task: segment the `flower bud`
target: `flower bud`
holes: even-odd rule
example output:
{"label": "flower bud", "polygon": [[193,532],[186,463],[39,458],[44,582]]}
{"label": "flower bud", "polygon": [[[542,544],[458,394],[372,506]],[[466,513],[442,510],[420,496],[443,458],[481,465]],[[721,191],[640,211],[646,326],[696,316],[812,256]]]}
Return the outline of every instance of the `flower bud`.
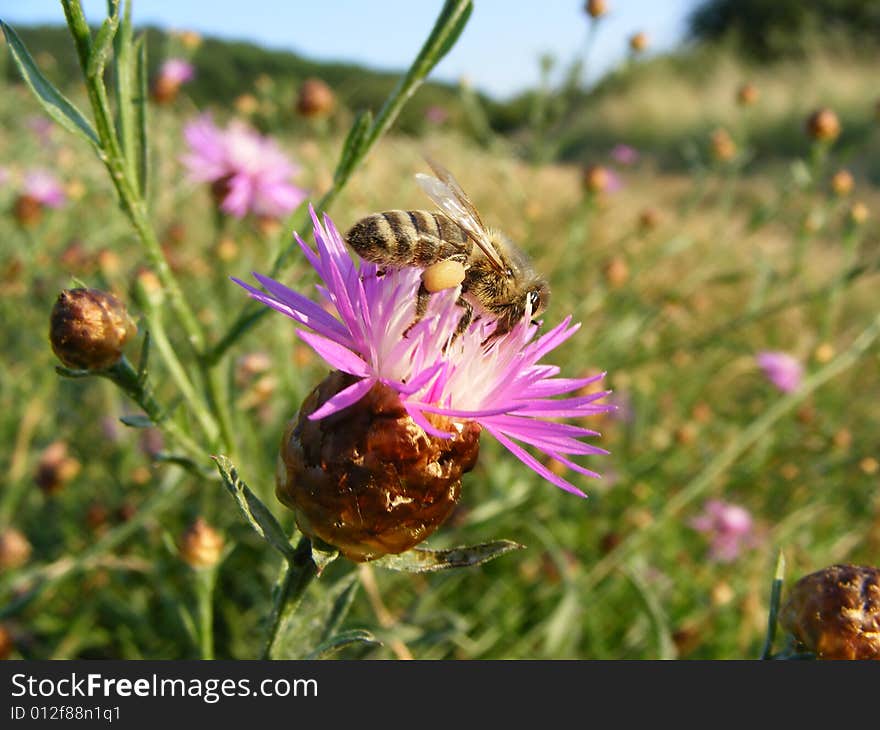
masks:
{"label": "flower bud", "polygon": [[711,148],[713,157],[718,161],[723,162],[728,162],[737,156],[737,145],[726,129],[720,128],[714,131],[711,136]]}
{"label": "flower bud", "polygon": [[66,442],[58,440],[52,443],[45,449],[41,455],[34,478],[37,485],[47,494],[54,494],[58,492],[79,473],[81,466],[77,460],[68,454]]}
{"label": "flower bud", "polygon": [[834,194],[839,197],[843,197],[849,194],[852,190],[854,186],[854,181],[850,172],[846,170],[838,170],[832,177],[830,183],[831,188]]}
{"label": "flower bud", "polygon": [[880,569],[868,566],[834,565],[800,579],[795,585],[781,613],[781,623],[805,649],[816,654],[820,659],[880,659]]}
{"label": "flower bud", "polygon": [[0,660],[5,660],[10,657],[14,649],[14,642],[11,634],[5,625],[0,624]]}
{"label": "flower bud", "polygon": [[603,272],[606,282],[610,288],[617,289],[625,285],[629,278],[629,267],[625,259],[620,256],[614,256],[606,262],[603,268]]}
{"label": "flower bud", "polygon": [[310,78],[304,81],[300,87],[296,105],[296,109],[299,114],[307,118],[315,118],[329,115],[335,107],[335,95],[328,85],[320,79]]}
{"label": "flower bud", "polygon": [[76,288],[62,291],[51,313],[49,338],[53,350],[64,365],[72,368],[92,370],[101,370],[111,367],[122,357],[123,346],[137,333],[137,328],[122,302],[108,293],[95,289]]}
{"label": "flower bud", "polygon": [[629,42],[630,49],[635,53],[642,53],[648,46],[648,35],[644,32],[638,32],[630,37]]}
{"label": "flower bud", "polygon": [[850,207],[849,214],[850,219],[853,224],[860,225],[866,222],[869,216],[869,210],[863,202],[856,202]]}
{"label": "flower bud", "polygon": [[737,91],[737,103],[741,106],[752,106],[758,101],[760,94],[757,87],[750,83],[746,83],[739,87]]}
{"label": "flower bud", "polygon": [[606,14],[608,10],[607,3],[603,0],[588,0],[585,6],[585,10],[590,17],[594,19],[598,19]]}
{"label": "flower bud", "polygon": [[587,167],[584,171],[582,180],[584,187],[589,193],[596,194],[604,192],[608,188],[611,181],[611,176],[609,170],[603,166],[594,164]]}
{"label": "flower bud", "polygon": [[18,223],[23,227],[29,228],[35,226],[41,221],[43,214],[43,205],[37,198],[28,194],[21,194],[16,199],[13,206],[13,216]]}
{"label": "flower bud", "polygon": [[276,494],[279,500],[295,512],[297,525],[303,533],[333,545],[352,561],[364,561],[409,550],[432,534],[452,512],[460,496],[461,476],[472,469],[478,456],[480,427],[474,421],[460,424],[438,417],[428,416],[435,428],[455,434],[447,439],[429,436],[405,411],[395,391],[379,383],[358,402],[322,419],[312,420],[307,417],[340,391],[354,383],[353,377],[335,370],[305,399],[297,418],[290,422],[283,436],[278,466]]}
{"label": "flower bud", "polygon": [[251,116],[257,112],[259,108],[259,101],[251,94],[246,93],[237,97],[234,102],[235,110],[241,115],[247,117]]}
{"label": "flower bud", "polygon": [[32,551],[31,545],[23,533],[13,527],[9,527],[0,532],[0,571],[12,570],[22,566],[28,561]]}
{"label": "flower bud", "polygon": [[638,222],[640,229],[646,232],[656,229],[660,223],[661,219],[660,213],[655,208],[645,208],[639,213]]}
{"label": "flower bud", "polygon": [[187,564],[194,568],[209,568],[217,565],[221,558],[224,546],[224,539],[219,533],[199,516],[182,535],[179,546],[180,556]]}
{"label": "flower bud", "polygon": [[811,138],[818,141],[831,142],[835,140],[839,135],[841,130],[841,126],[838,118],[835,112],[828,108],[822,108],[813,112],[808,118],[806,124],[806,131]]}

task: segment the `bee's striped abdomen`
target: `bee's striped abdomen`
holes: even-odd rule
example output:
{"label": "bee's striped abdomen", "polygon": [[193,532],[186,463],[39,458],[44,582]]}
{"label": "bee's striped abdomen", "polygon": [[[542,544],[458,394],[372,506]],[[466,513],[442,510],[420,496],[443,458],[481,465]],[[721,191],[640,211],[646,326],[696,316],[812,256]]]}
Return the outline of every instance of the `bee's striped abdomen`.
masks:
{"label": "bee's striped abdomen", "polygon": [[378,264],[401,267],[412,266],[425,267],[442,260],[456,256],[467,256],[471,248],[470,241],[462,229],[450,219],[441,214],[424,211],[408,211],[394,210],[368,216],[360,220],[351,228],[346,237],[347,242],[364,259]]}

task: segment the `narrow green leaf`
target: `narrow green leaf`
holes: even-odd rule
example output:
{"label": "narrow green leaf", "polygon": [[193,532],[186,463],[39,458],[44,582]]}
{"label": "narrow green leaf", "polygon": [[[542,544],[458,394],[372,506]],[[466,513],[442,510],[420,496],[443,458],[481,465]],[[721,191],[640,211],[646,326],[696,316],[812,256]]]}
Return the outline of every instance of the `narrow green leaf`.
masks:
{"label": "narrow green leaf", "polygon": [[[279,627],[277,637],[271,653],[271,658],[280,659],[302,659],[314,652],[319,645],[335,633],[335,626],[341,622],[344,612],[340,608],[347,609],[358,583],[357,573],[352,571],[329,587],[313,583],[309,586],[306,599],[297,604],[295,611],[287,611]],[[334,628],[327,632],[328,625]]]}
{"label": "narrow green leaf", "polygon": [[36,96],[47,113],[64,128],[84,138],[96,147],[100,147],[100,141],[93,127],[80,111],[49,82],[42,74],[20,38],[10,26],[0,20],[13,61],[21,74],[24,81]]}
{"label": "narrow green leaf", "polygon": [[105,19],[95,38],[90,52],[88,64],[86,68],[86,77],[91,80],[102,76],[111,52],[119,24],[118,15],[113,15]]}
{"label": "narrow green leaf", "polygon": [[137,377],[137,382],[143,387],[147,379],[147,371],[149,359],[151,339],[149,330],[145,330],[139,354]]}
{"label": "narrow green leaf", "polygon": [[371,110],[364,110],[358,113],[346,138],[334,176],[334,181],[338,184],[349,177],[355,164],[361,155],[362,148],[367,139],[373,124],[373,118]]}
{"label": "narrow green leaf", "polygon": [[319,639],[322,644],[329,641],[336,633],[349,611],[360,584],[360,580],[351,580],[347,585],[336,597],[330,611],[325,620],[322,632]]}
{"label": "narrow green leaf", "polygon": [[142,33],[135,43],[134,50],[136,58],[135,79],[135,94],[132,99],[134,107],[134,115],[135,119],[134,136],[137,171],[137,178],[142,197],[147,199],[149,187],[149,149],[148,126],[148,102],[147,53],[146,33]]}
{"label": "narrow green leaf", "polygon": [[131,414],[120,417],[120,421],[125,425],[132,428],[148,428],[153,426],[154,422],[147,416],[143,414]]}
{"label": "narrow green leaf", "polygon": [[312,660],[315,659],[325,659],[329,658],[343,649],[354,644],[377,645],[382,645],[370,632],[362,629],[353,629],[336,635],[320,644],[304,658]]}
{"label": "narrow green leaf", "polygon": [[293,560],[296,556],[296,552],[284,531],[268,507],[240,480],[236,469],[227,457],[221,455],[212,457],[217,464],[218,469],[226,487],[236,500],[244,516],[254,530],[265,540],[288,560]]}
{"label": "narrow green leaf", "polygon": [[55,369],[56,373],[60,376],[74,379],[83,378],[93,375],[92,371],[86,370],[72,369],[64,366],[56,366]]}
{"label": "narrow green leaf", "polygon": [[[439,47],[435,52],[433,59],[432,68],[445,56],[457,41],[465,27],[470,17],[473,10],[473,6],[472,2],[468,2],[465,8],[456,15],[453,15],[452,23],[449,25],[444,24]],[[449,9],[451,14],[458,9],[454,7]]]}
{"label": "narrow green leaf", "polygon": [[374,561],[373,565],[395,571],[418,573],[481,565],[506,553],[526,547],[510,540],[500,540],[471,546],[466,546],[443,550],[432,550],[417,548],[398,555],[389,555]]}
{"label": "narrow green leaf", "polygon": [[127,0],[114,44],[114,78],[116,102],[116,126],[122,151],[123,163],[127,171],[127,177],[134,183],[138,178],[138,154],[136,142],[136,115],[134,98],[137,94],[135,75],[135,67],[137,60],[134,54],[131,15],[131,0]]}

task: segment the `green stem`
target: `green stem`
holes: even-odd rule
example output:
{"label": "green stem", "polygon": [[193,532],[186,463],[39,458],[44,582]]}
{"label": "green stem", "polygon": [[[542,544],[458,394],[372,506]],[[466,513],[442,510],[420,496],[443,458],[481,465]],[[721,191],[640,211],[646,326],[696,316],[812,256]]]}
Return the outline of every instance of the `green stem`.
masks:
{"label": "green stem", "polygon": [[198,629],[201,660],[214,660],[213,609],[213,597],[217,574],[217,565],[209,568],[201,568],[196,570],[196,586],[198,605]]}
{"label": "green stem", "polygon": [[311,541],[305,536],[300,539],[295,550],[295,554],[284,566],[273,595],[273,606],[269,621],[269,628],[265,645],[261,658],[266,659],[272,658],[280,628],[296,610],[300,603],[306,590],[318,573],[318,567],[312,556]]}
{"label": "green stem", "polygon": [[100,375],[109,379],[134,400],[144,411],[151,421],[171,438],[175,442],[195,457],[201,456],[204,452],[191,438],[180,429],[174,421],[166,417],[165,411],[156,399],[149,384],[145,379],[141,379],[129,361],[123,356],[115,365]]}
{"label": "green stem", "polygon": [[760,659],[765,660],[770,659],[772,654],[772,648],[775,640],[777,623],[784,577],[785,565],[784,554],[780,551],[778,556],[774,578],[771,588],[770,605],[769,605],[767,633],[761,654]]}
{"label": "green stem", "polygon": [[87,71],[91,50],[91,34],[80,4],[79,0],[61,0],[70,31],[73,37],[84,76],[88,95],[101,145],[98,155],[107,168],[122,205],[123,210],[129,218],[144,246],[147,256],[169,297],[172,305],[187,335],[190,345],[197,351],[203,347],[204,339],[198,321],[187,303],[162,251],[157,237],[148,216],[145,203],[138,192],[139,182],[131,177],[130,168],[127,164],[112,121],[109,102],[103,81],[101,77],[88,78]]}
{"label": "green stem", "polygon": [[736,436],[691,482],[668,500],[652,525],[631,534],[613,550],[595,564],[585,577],[583,590],[589,590],[629,559],[654,533],[660,526],[668,524],[673,517],[703,493],[749,448],[768,432],[781,418],[789,413],[821,386],[854,364],[880,338],[880,313],[843,353],[806,379],[798,390],[782,397]]}

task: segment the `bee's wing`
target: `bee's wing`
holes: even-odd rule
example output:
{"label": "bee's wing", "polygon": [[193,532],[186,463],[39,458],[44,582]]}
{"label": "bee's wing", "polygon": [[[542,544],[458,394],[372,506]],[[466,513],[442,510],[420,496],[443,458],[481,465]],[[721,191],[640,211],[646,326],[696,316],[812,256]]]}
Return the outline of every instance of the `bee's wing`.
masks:
{"label": "bee's wing", "polygon": [[488,235],[477,211],[463,190],[451,174],[436,163],[428,161],[432,168],[441,178],[418,173],[415,177],[417,182],[426,194],[433,200],[440,210],[458,224],[471,238],[500,273],[504,273],[504,266]]}

